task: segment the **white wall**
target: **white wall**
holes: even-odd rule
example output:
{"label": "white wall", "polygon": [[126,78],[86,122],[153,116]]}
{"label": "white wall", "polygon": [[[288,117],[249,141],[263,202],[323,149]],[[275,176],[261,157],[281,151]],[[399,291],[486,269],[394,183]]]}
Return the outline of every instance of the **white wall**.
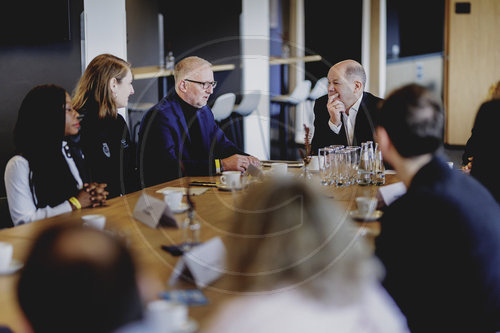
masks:
{"label": "white wall", "polygon": [[84,12],[85,66],[96,56],[103,53],[109,53],[127,60],[126,20],[125,0],[84,0]]}
{"label": "white wall", "polygon": [[443,93],[443,56],[440,54],[431,54],[423,56],[406,58],[403,58],[396,62],[389,62],[387,65],[387,71],[386,94],[388,94],[395,89],[409,83],[418,83],[428,87],[439,97],[441,97]]}
{"label": "white wall", "polygon": [[[104,53],[109,53],[126,60],[127,58],[126,17],[125,0],[84,0],[83,33],[82,38],[84,41],[82,44],[82,69],[83,71],[93,58],[98,55]],[[127,120],[126,108],[119,109],[119,113]]]}
{"label": "white wall", "polygon": [[240,18],[241,54],[242,76],[242,91],[243,93],[255,90],[261,91],[263,95],[258,110],[244,119],[245,147],[245,152],[262,159],[270,159],[270,126],[269,103],[269,35],[270,28],[269,23],[269,0],[242,0],[242,12]]}

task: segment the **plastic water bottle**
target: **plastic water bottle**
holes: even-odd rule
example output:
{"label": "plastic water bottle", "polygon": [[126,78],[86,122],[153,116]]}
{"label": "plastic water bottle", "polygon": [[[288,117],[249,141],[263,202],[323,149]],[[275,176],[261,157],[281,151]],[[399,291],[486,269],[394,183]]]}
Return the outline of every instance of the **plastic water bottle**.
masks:
{"label": "plastic water bottle", "polygon": [[169,51],[167,56],[166,59],[165,68],[168,70],[173,70],[175,65],[175,58],[172,51]]}
{"label": "plastic water bottle", "polygon": [[369,143],[365,142],[362,145],[360,156],[360,162],[358,170],[358,185],[367,185],[371,184],[372,165],[372,161],[370,152]]}
{"label": "plastic water bottle", "polygon": [[372,181],[373,184],[378,186],[386,184],[385,183],[385,168],[384,164],[381,150],[379,149],[378,144],[376,144],[375,149],[373,164],[373,168]]}
{"label": "plastic water bottle", "polygon": [[186,217],[181,226],[183,233],[183,240],[184,238],[183,247],[183,251],[187,251],[198,244],[199,244],[200,240],[200,229],[201,227],[194,210],[190,210],[187,217]]}

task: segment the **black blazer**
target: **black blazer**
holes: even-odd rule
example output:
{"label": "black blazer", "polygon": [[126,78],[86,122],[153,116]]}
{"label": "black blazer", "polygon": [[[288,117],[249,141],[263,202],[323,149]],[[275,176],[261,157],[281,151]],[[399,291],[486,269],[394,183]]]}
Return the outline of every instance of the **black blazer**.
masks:
{"label": "black blazer", "polygon": [[108,199],[139,190],[138,180],[135,168],[135,148],[130,138],[127,125],[122,116],[118,114],[116,119],[111,117],[107,117],[103,119],[98,119],[96,110],[93,112],[87,112],[81,123],[82,128],[80,132],[81,138],[80,142],[85,158],[86,164],[89,170],[91,180],[100,183],[107,183]]}
{"label": "black blazer", "polygon": [[473,156],[471,175],[480,181],[484,186],[488,188],[495,198],[500,204],[500,179],[497,175],[498,169],[498,149],[494,145],[498,136],[497,132],[500,121],[500,98],[483,103],[477,113],[471,135],[467,143],[463,157],[464,164],[468,163],[467,158]]}
{"label": "black blazer", "polygon": [[[330,128],[328,123],[330,118],[326,105],[328,100],[328,94],[316,100],[314,108],[315,119],[314,122],[314,134],[311,145],[312,153],[316,153],[318,149],[326,146],[339,144],[344,145],[348,144],[345,130],[343,122],[339,134],[335,134]],[[360,107],[356,116],[355,127],[353,141],[353,145],[361,145],[362,142],[370,141],[374,141],[374,131],[379,121],[378,110],[378,103],[383,100],[367,92],[364,92]]]}

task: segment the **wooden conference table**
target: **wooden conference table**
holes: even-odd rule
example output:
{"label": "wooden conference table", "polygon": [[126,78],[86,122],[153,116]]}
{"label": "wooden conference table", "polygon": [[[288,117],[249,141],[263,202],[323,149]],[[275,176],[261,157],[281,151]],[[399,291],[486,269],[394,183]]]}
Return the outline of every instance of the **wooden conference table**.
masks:
{"label": "wooden conference table", "polygon": [[[0,231],[0,241],[12,243],[14,247],[14,258],[24,263],[31,246],[38,234],[48,226],[59,223],[83,224],[81,216],[89,214],[104,214],[107,218],[105,229],[126,239],[133,253],[140,270],[147,272],[156,280],[160,281],[162,289],[186,289],[195,288],[194,284],[182,281],[172,287],[167,284],[178,258],[162,250],[161,246],[182,243],[181,229],[167,228],[153,229],[132,218],[133,209],[140,196],[144,193],[159,198],[163,196],[155,191],[168,186],[177,187],[185,187],[189,181],[218,181],[218,177],[193,177],[179,179],[120,197],[109,200],[105,207],[76,211],[24,225]],[[206,192],[193,198],[197,214],[201,224],[201,241],[218,236],[224,240],[231,225],[233,213],[233,202],[245,194],[245,190],[234,192],[221,191],[216,188],[209,188]],[[0,276],[0,325],[7,325],[17,333],[28,332],[23,324],[21,312],[17,302],[16,286],[20,273]],[[327,196],[338,202],[348,211],[355,209],[355,197],[363,195],[374,195],[379,188],[375,186],[356,186],[342,187],[326,186],[319,188]],[[223,290],[217,289],[222,278],[202,290],[209,300],[209,305],[189,307],[189,315],[203,328],[210,316],[216,308],[227,296]],[[361,234],[372,238],[380,233],[379,222],[358,223]],[[397,175],[386,175],[387,184],[398,182]],[[186,217],[186,213],[174,215],[179,223]],[[320,182],[316,174],[313,180]],[[299,169],[291,170],[296,173]]]}

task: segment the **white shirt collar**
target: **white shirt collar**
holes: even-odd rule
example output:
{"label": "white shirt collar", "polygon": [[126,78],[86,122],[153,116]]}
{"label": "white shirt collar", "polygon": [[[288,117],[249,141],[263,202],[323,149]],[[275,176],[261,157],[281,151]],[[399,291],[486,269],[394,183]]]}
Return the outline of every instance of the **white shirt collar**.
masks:
{"label": "white shirt collar", "polygon": [[357,110],[358,111],[362,100],[363,94],[361,94],[361,95],[350,109],[349,112],[349,116],[351,113],[351,111],[355,111],[357,114]]}

